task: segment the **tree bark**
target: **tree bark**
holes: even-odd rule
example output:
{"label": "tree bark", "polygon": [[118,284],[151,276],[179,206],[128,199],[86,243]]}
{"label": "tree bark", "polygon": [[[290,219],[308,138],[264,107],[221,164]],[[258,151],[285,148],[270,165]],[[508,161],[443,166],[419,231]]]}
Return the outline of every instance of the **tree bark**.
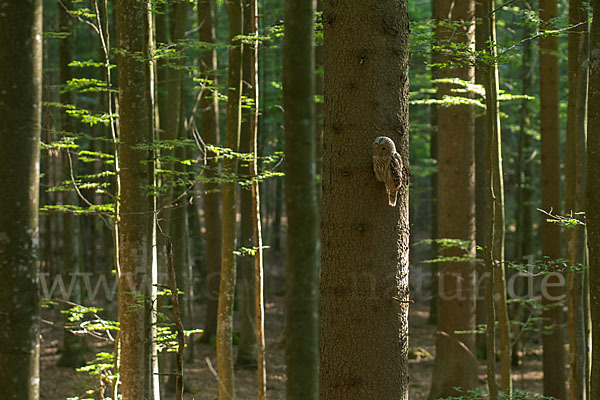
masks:
{"label": "tree bark", "polygon": [[[515,250],[515,261],[519,263],[526,262],[525,257],[533,258],[532,241],[532,199],[533,195],[532,184],[533,175],[532,160],[532,139],[529,131],[531,123],[530,118],[530,99],[523,98],[520,107],[519,140],[517,154],[516,179],[517,184],[516,191],[516,202],[522,206],[516,207]],[[521,93],[530,93],[532,84],[533,70],[531,41],[527,39],[533,34],[530,25],[524,25],[522,37],[524,41],[523,45],[521,67]],[[519,323],[513,324],[512,333],[515,339],[512,350],[512,365],[516,367],[520,365],[521,361],[520,346],[525,340],[521,331],[521,327]],[[527,315],[524,314],[525,308],[520,302],[515,302],[511,310],[512,320],[524,322]],[[515,280],[515,295],[523,296],[526,289],[524,279]],[[527,9],[531,9],[530,3],[526,2]]]}
{"label": "tree bark", "polygon": [[[600,185],[597,174],[588,173],[586,179],[586,224],[588,237],[589,263],[589,280],[591,323],[592,332],[600,332],[600,204],[598,200],[600,196]],[[588,94],[587,145],[587,171],[598,171],[600,167],[600,22],[600,4],[594,2],[593,13],[593,20],[590,37],[590,62]],[[600,397],[600,335],[592,335],[590,394],[589,399],[595,399]]]}
{"label": "tree bark", "polygon": [[[477,245],[483,248],[486,244],[486,212],[485,163],[486,121],[486,115],[482,113],[475,118],[475,189],[476,215],[476,241]],[[477,284],[476,325],[486,324],[487,318],[485,292],[485,286],[480,284],[485,273],[485,265],[478,263],[476,268],[477,274]],[[476,337],[476,354],[479,359],[486,359],[486,334],[478,334]],[[476,29],[476,51],[480,52],[485,49],[486,34],[485,29]],[[475,68],[475,83],[483,86],[485,78],[485,68]],[[483,19],[484,17],[482,2],[476,0],[476,17]]]}
{"label": "tree bark", "polygon": [[[241,276],[238,291],[241,303],[240,328],[240,341],[236,363],[241,366],[256,368],[257,364],[257,348],[255,324],[256,319],[255,296],[255,278],[254,257],[245,253],[239,260],[239,269]],[[242,93],[247,103],[242,112],[242,117],[240,141],[240,153],[251,153],[251,140],[255,135],[256,123],[255,119],[256,113],[256,92],[254,75],[255,71],[254,64],[256,59],[254,50],[255,46],[250,47],[247,43],[242,59]],[[254,248],[254,216],[253,195],[251,187],[243,187],[240,192],[241,226],[241,246],[247,248]],[[245,37],[255,34],[254,28],[256,19],[252,0],[243,0],[243,28]],[[240,168],[240,175],[246,178],[250,178],[252,172],[250,163],[244,164],[245,172]]]}
{"label": "tree bark", "polygon": [[[585,173],[586,127],[588,68],[588,35],[587,12],[581,0],[570,0],[569,5],[569,25],[574,26],[580,23],[569,36],[568,48],[569,66],[569,94],[567,116],[567,127],[565,185],[565,213],[572,214],[575,219],[579,217],[575,214],[584,210],[585,202]],[[586,387],[587,349],[584,314],[584,274],[582,270],[567,270],[568,335],[569,341],[569,398],[573,400],[588,399]],[[581,226],[574,226],[566,231],[567,257],[570,265],[582,267],[585,261],[585,228]]]}
{"label": "tree bark", "polygon": [[[216,335],[216,326],[221,260],[221,196],[219,183],[214,180],[218,176],[219,164],[214,158],[214,153],[209,153],[206,162],[206,175],[207,181],[204,185],[204,208],[206,252],[206,277],[205,286],[207,302],[206,309],[205,323],[202,341],[209,342],[211,336]],[[214,88],[217,84],[216,78],[217,62],[216,48],[209,48],[204,51],[199,62],[199,66],[202,76],[206,81],[207,86],[204,90],[201,101],[202,117],[202,136],[207,145],[219,146],[218,96]],[[215,44],[215,13],[213,0],[198,0],[199,40],[203,42]]]}
{"label": "tree bark", "polygon": [[318,398],[318,291],[319,257],[318,245],[319,215],[316,197],[315,154],[315,114],[314,97],[315,93],[313,23],[315,4],[314,0],[285,0],[284,7],[285,31],[283,46],[283,70],[284,142],[285,163],[284,168],[284,195],[288,222],[286,271],[285,318],[286,398],[290,400],[309,400]]}
{"label": "tree bark", "polygon": [[[431,214],[430,229],[430,233],[431,239],[438,239],[438,221],[437,200],[438,196],[437,179],[437,169],[430,176],[431,197],[430,210]],[[429,324],[437,325],[438,283],[438,267],[437,263],[431,263],[431,290],[431,296],[428,320]],[[433,103],[430,107],[430,151],[429,149],[430,158],[437,161],[438,147],[438,125],[437,106]],[[431,245],[431,258],[434,259],[438,257],[438,245],[434,240]],[[437,18],[437,1],[431,1],[431,19]],[[436,79],[440,78],[438,67],[432,67],[432,77]],[[439,62],[439,54],[432,51],[431,56],[432,62],[436,63]],[[437,93],[436,98],[440,99]]]}
{"label": "tree bark", "polygon": [[[145,303],[145,328],[146,336],[145,351],[146,371],[145,384],[146,389],[145,398],[152,400],[160,400],[160,381],[158,357],[158,349],[156,341],[157,333],[157,310],[158,306],[157,287],[158,282],[157,215],[158,200],[156,196],[147,196],[148,211],[152,212],[147,231],[148,242],[147,257],[147,277],[150,283],[145,286],[147,299]],[[146,59],[145,68],[146,78],[146,103],[148,120],[147,129],[147,141],[153,144],[157,137],[157,133],[160,129],[156,98],[157,91],[156,82],[156,63],[151,56],[156,48],[155,21],[154,14],[150,3],[146,2],[145,19],[145,46],[144,55]],[[155,172],[156,166],[156,156],[157,152],[153,149],[148,149],[147,154],[148,160],[153,160],[147,164],[147,171],[148,185],[156,187],[157,181]]]}
{"label": "tree bark", "polygon": [[[493,156],[493,186],[495,206],[494,219],[494,242],[493,246],[494,264],[494,274],[496,309],[496,314],[498,322],[500,359],[500,370],[501,374],[500,387],[504,395],[512,396],[511,361],[511,352],[510,323],[508,315],[506,286],[505,269],[505,217],[504,184],[502,158],[502,133],[500,124],[498,67],[495,62],[489,65],[489,84],[487,85],[486,98],[493,93],[493,103],[486,102],[488,106],[494,106],[487,113],[488,124],[486,129],[494,129]],[[496,9],[494,0],[487,0],[487,7],[486,11],[488,26],[486,42],[496,44],[496,27],[494,10]],[[492,46],[489,50],[490,56],[497,57],[497,50]]]}
{"label": "tree bark", "polygon": [[27,0],[19,2],[1,0],[0,5],[0,98],[0,159],[2,163],[0,170],[0,187],[4,188],[0,199],[0,280],[2,287],[0,294],[0,323],[3,328],[0,333],[0,376],[4,377],[0,390],[0,398],[10,400],[37,400],[39,396],[40,307],[37,283],[39,268],[38,249],[39,238],[38,215],[40,144],[42,97],[42,0]]}
{"label": "tree bark", "polygon": [[[438,264],[438,312],[436,346],[436,357],[429,399],[459,394],[455,387],[465,390],[474,388],[477,384],[477,361],[475,355],[475,334],[455,334],[455,331],[474,330],[476,313],[475,268],[474,262],[446,262]],[[474,147],[474,108],[469,105],[438,107],[438,237],[471,241],[467,256],[475,256],[475,170]],[[437,21],[455,22],[462,21],[466,23],[454,32],[440,25],[436,29],[437,40],[474,44],[475,26],[474,22],[475,2],[471,0],[455,2],[448,0],[437,0]],[[474,82],[474,67],[464,66],[456,69],[445,69],[439,72],[442,78],[457,78],[470,82]],[[450,249],[442,252],[442,257],[464,255],[459,249]],[[450,93],[451,85],[441,83],[439,96]]]}
{"label": "tree bark", "polygon": [[146,193],[143,187],[148,184],[147,150],[135,147],[148,144],[148,129],[145,64],[136,58],[136,54],[143,54],[145,43],[144,30],[147,6],[145,1],[135,3],[125,0],[119,0],[117,8],[118,47],[123,51],[118,58],[119,77],[120,131],[119,143],[121,191],[119,213],[119,257],[120,271],[118,271],[120,339],[121,343],[120,376],[122,383],[122,396],[124,400],[131,400],[143,398],[145,390],[145,377],[148,364],[144,358],[146,335],[144,327],[145,315],[142,295],[146,292],[147,277],[148,225],[151,220]]}
{"label": "tree bark", "polygon": [[[325,2],[324,17],[325,114],[324,129],[323,197],[321,233],[322,237],[320,325],[320,400],[408,399],[408,247],[409,233],[408,208],[409,153],[408,108],[408,43],[409,29],[407,0],[350,0],[343,2]],[[398,208],[389,207],[384,185],[376,180],[373,172],[372,149],[373,140],[383,132],[394,140],[403,162],[403,181],[398,196]]]}
{"label": "tree bark", "polygon": [[[493,213],[487,213],[486,218],[494,227],[488,227],[492,233],[492,241],[486,240],[486,247],[491,247],[492,264],[493,272],[494,292],[485,293],[488,299],[493,298],[495,302],[500,342],[500,369],[501,375],[500,388],[505,395],[510,397],[512,392],[510,326],[508,316],[504,256],[505,216],[504,207],[504,190],[502,160],[502,142],[498,96],[499,96],[499,86],[498,69],[495,59],[497,57],[496,44],[495,9],[495,0],[485,0],[483,7],[483,27],[485,35],[486,50],[492,61],[486,66],[484,82],[486,93],[486,130],[488,131],[485,156],[489,158],[490,163],[486,165],[486,175],[490,177],[486,191],[490,194],[486,200],[495,202],[493,207],[487,206],[487,210],[493,210]],[[495,364],[495,356],[487,362]],[[486,258],[489,262],[489,254]],[[493,322],[492,317],[488,321]],[[490,323],[487,329],[491,329]],[[491,351],[487,354],[491,355]]]}
{"label": "tree bark", "polygon": [[[237,185],[233,178],[237,173],[237,159],[226,159],[223,164],[223,173],[230,179],[222,185],[222,226],[221,257],[221,273],[219,299],[217,317],[217,358],[220,384],[219,389],[219,400],[235,400],[232,336],[233,332],[233,311],[236,276],[236,262],[234,253],[236,242]],[[228,83],[227,128],[225,138],[225,147],[234,151],[238,150],[239,144],[241,117],[241,102],[242,44],[237,37],[242,34],[243,25],[242,4],[241,0],[228,0],[227,5],[229,12],[229,62]]]}
{"label": "tree bark", "polygon": [[[541,140],[541,209],[560,211],[560,179],[559,118],[558,59],[558,38],[554,36],[541,37],[539,42],[540,56],[540,118]],[[566,399],[565,371],[564,364],[565,358],[563,325],[563,307],[553,306],[563,294],[562,285],[556,285],[556,279],[549,279],[550,284],[543,288],[542,304],[546,307],[543,313],[545,329],[549,329],[542,337],[543,351],[544,395],[553,396],[561,400]],[[544,215],[541,226],[542,254],[545,263],[561,258],[561,243],[560,226],[546,222]],[[542,23],[542,30],[553,29],[549,21],[557,16],[557,0],[540,0],[539,6]],[[554,271],[556,278],[563,279],[561,271]]]}

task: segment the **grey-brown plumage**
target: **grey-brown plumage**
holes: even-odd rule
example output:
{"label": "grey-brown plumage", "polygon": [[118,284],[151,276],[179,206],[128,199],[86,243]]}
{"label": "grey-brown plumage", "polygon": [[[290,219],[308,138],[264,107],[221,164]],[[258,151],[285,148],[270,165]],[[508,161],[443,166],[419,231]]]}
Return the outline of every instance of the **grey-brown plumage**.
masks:
{"label": "grey-brown plumage", "polygon": [[396,206],[397,194],[402,182],[402,167],[403,165],[401,157],[396,151],[395,143],[389,137],[381,136],[375,139],[373,143],[373,163],[375,175],[378,180],[385,183],[390,206]]}

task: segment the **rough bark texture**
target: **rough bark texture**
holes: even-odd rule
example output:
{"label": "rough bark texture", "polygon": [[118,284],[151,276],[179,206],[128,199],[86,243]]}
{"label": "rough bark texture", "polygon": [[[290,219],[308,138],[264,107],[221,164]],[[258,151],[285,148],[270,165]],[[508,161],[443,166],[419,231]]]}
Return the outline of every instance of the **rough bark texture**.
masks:
{"label": "rough bark texture", "polygon": [[[211,180],[218,175],[219,164],[214,159],[214,154],[208,153],[206,174],[207,181],[204,185],[204,208],[206,252],[206,280],[205,284],[206,296],[206,312],[204,329],[202,340],[208,342],[216,333],[216,321],[220,276],[221,254],[221,227],[220,184]],[[207,145],[219,146],[218,100],[216,92],[211,87],[216,87],[216,80],[217,58],[216,49],[204,49],[199,63],[199,67],[203,78],[209,81],[201,99],[202,119],[202,137]],[[199,40],[208,43],[215,43],[215,13],[213,0],[198,0]]]}
{"label": "rough bark texture", "polygon": [[[477,363],[475,355],[475,334],[454,334],[458,330],[470,330],[474,328],[476,311],[475,266],[473,262],[447,262],[438,264],[438,319],[436,345],[436,359],[429,398],[436,398],[459,394],[454,388],[471,389],[477,385]],[[474,114],[473,105],[438,107],[438,237],[472,241],[467,256],[475,256],[475,199]],[[456,2],[448,0],[438,0],[437,7],[437,21],[463,21],[468,23],[454,31],[440,26],[436,30],[436,37],[441,41],[451,40],[457,43],[473,43],[475,31],[474,17],[475,2],[471,0]],[[460,68],[440,70],[440,77],[458,79],[474,82],[474,68],[465,66]],[[465,255],[459,249],[452,249],[442,252],[442,256]],[[449,94],[450,85],[442,84],[439,88],[440,95]]]}
{"label": "rough bark texture", "polygon": [[[221,273],[217,321],[217,338],[216,342],[218,370],[220,383],[219,388],[219,400],[225,400],[235,399],[232,334],[233,334],[233,311],[236,276],[236,261],[233,252],[236,246],[236,238],[237,184],[232,181],[222,183],[222,230],[221,253]],[[225,147],[234,151],[238,151],[239,143],[241,116],[241,66],[242,49],[240,41],[236,37],[242,33],[242,5],[241,0],[231,0],[226,3],[229,11],[229,39],[230,37],[228,84],[227,127],[225,139]],[[230,176],[237,173],[237,159],[225,159],[223,169],[225,175]]]}
{"label": "rough bark texture", "polygon": [[[600,202],[600,189],[599,174],[588,173],[586,180],[586,221],[588,238],[589,262],[589,281],[591,321],[592,331],[600,332]],[[600,4],[595,3],[593,10],[593,20],[590,37],[590,53],[588,97],[587,143],[587,171],[600,171],[600,22]],[[590,399],[600,398],[600,335],[592,335],[590,394]]]}
{"label": "rough bark texture", "polygon": [[148,183],[147,151],[133,146],[148,144],[148,125],[146,96],[145,65],[135,56],[144,52],[145,42],[144,28],[146,15],[146,2],[132,2],[125,0],[118,0],[117,12],[118,46],[123,52],[118,58],[120,119],[120,135],[119,139],[121,192],[119,214],[119,252],[120,256],[119,287],[119,312],[121,351],[121,360],[120,375],[122,383],[122,395],[124,400],[135,400],[143,398],[145,389],[145,370],[148,366],[144,357],[146,336],[144,326],[144,305],[141,297],[145,292],[148,243],[148,225],[151,220],[146,193],[143,187]]}
{"label": "rough bark texture", "polygon": [[[553,210],[557,212],[561,209],[560,204],[559,104],[558,71],[558,38],[554,36],[540,38],[539,44],[540,54],[540,118],[541,140],[541,208],[546,211]],[[554,326],[543,337],[543,368],[544,376],[543,395],[552,396],[562,400],[566,398],[564,334],[561,326],[563,322],[563,307],[548,307],[543,312],[544,323],[546,327]],[[541,224],[542,254],[547,262],[561,257],[561,242],[560,227],[556,224],[546,222],[544,215]],[[540,0],[540,17],[543,22],[542,29],[553,29],[546,22],[557,16],[557,0]],[[564,292],[562,285],[556,285],[558,276],[547,280],[552,285],[547,285],[546,290],[547,295],[542,295],[542,304],[547,307],[553,305]],[[562,274],[559,270],[555,274]]]}
{"label": "rough bark texture", "polygon": [[[588,24],[584,23],[576,28],[574,34],[569,35],[568,51],[569,63],[569,94],[567,116],[566,168],[565,173],[565,212],[579,218],[575,213],[584,211],[585,201],[585,175],[586,125],[588,58]],[[584,315],[584,271],[568,270],[567,276],[568,333],[569,341],[569,399],[574,400],[587,400],[586,377],[587,359],[584,355],[588,354]],[[566,230],[567,258],[571,265],[583,265],[585,261],[585,227],[575,226]],[[569,5],[569,25],[575,25],[587,20],[588,15],[581,0],[570,0]]]}
{"label": "rough bark texture", "polygon": [[284,7],[285,29],[283,48],[283,95],[285,136],[284,141],[285,164],[284,169],[284,195],[288,221],[286,270],[285,317],[286,398],[290,400],[309,400],[318,398],[318,322],[319,220],[315,180],[315,118],[314,95],[315,86],[314,65],[313,20],[315,8],[314,0],[286,0]]}
{"label": "rough bark texture", "polygon": [[2,163],[0,170],[0,185],[3,189],[0,199],[0,280],[2,287],[0,291],[0,323],[3,328],[0,332],[0,376],[4,377],[0,390],[0,398],[10,400],[35,400],[39,398],[39,336],[40,332],[39,299],[37,283],[39,263],[38,258],[38,234],[39,157],[41,126],[42,52],[42,0],[13,1],[1,0],[0,5],[0,115],[0,159]]}
{"label": "rough bark texture", "polygon": [[[321,227],[322,243],[320,322],[320,400],[408,399],[408,258],[409,246],[408,195],[409,162],[408,99],[408,13],[406,0],[350,0],[326,2],[324,12],[325,101],[322,223]],[[379,135],[386,135],[393,139],[404,163],[403,182],[398,198],[398,207],[389,207],[384,184],[375,180],[372,161],[372,142]]]}

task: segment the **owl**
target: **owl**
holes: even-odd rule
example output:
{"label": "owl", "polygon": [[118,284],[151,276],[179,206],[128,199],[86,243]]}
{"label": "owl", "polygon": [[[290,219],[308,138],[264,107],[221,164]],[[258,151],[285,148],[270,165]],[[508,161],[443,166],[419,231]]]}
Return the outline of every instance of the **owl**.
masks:
{"label": "owl", "polygon": [[397,194],[402,182],[402,171],[403,163],[400,155],[396,150],[393,140],[385,136],[380,136],[375,139],[373,143],[373,163],[375,175],[377,180],[385,183],[389,201],[389,205],[393,207],[396,206]]}

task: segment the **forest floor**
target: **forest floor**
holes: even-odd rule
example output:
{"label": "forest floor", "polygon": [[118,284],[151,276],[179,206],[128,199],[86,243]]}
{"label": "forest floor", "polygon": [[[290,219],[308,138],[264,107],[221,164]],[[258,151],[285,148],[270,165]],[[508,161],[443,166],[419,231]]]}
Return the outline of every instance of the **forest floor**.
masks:
{"label": "forest floor", "polygon": [[[76,396],[98,399],[98,395],[85,396],[85,390],[98,386],[98,381],[84,373],[56,366],[60,356],[59,351],[62,341],[62,331],[59,327],[46,324],[42,327],[41,373],[41,400],[61,400]],[[427,324],[428,308],[427,303],[415,301],[410,308],[410,359],[409,364],[411,400],[423,400],[427,398],[433,369],[435,350],[435,326]],[[285,369],[283,347],[283,298],[278,296],[269,296],[266,305],[266,343],[267,349],[268,399],[285,399]],[[216,367],[215,347],[205,344],[193,343],[194,359],[186,362],[186,400],[213,400],[218,398],[217,382],[211,370]],[[513,370],[514,387],[536,393],[540,393],[542,389],[541,345],[530,340],[522,367],[518,370]],[[236,385],[238,399],[256,399],[256,372],[252,370],[236,370]],[[89,339],[88,344],[90,351],[87,358],[92,359],[97,351],[112,351],[111,346]],[[62,319],[57,311],[44,310],[42,315],[43,319],[56,321]],[[485,384],[485,363],[480,362],[479,375],[481,386]]]}

